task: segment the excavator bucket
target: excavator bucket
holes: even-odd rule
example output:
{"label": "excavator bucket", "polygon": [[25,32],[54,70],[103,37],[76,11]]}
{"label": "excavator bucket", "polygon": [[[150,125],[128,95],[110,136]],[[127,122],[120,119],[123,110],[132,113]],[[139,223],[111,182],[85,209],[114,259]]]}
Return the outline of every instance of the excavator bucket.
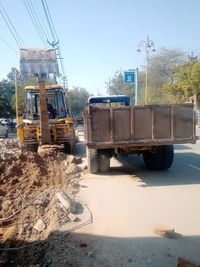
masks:
{"label": "excavator bucket", "polygon": [[58,66],[56,55],[56,50],[54,49],[34,49],[36,48],[31,49],[27,49],[23,48],[24,49],[20,49],[20,71],[22,75],[28,75],[32,76],[36,74],[54,74],[57,76],[59,75],[59,71]]}

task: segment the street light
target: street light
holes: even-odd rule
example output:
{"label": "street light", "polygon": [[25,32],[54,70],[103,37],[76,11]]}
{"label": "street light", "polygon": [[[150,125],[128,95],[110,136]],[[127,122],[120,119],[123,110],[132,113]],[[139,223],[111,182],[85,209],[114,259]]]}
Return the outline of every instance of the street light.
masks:
{"label": "street light", "polygon": [[145,86],[144,103],[147,104],[148,94],[148,67],[149,53],[150,51],[155,52],[156,52],[155,45],[153,41],[149,39],[148,34],[147,37],[146,41],[143,40],[138,43],[138,49],[135,51],[140,52],[141,52],[141,48],[144,48],[146,55],[146,71]]}

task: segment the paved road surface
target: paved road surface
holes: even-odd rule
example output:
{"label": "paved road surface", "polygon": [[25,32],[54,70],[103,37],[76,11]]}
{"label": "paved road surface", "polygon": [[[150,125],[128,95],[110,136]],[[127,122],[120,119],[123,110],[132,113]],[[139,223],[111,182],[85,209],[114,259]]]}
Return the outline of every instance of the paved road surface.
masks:
{"label": "paved road surface", "polygon": [[[82,188],[80,193],[80,197],[91,209],[93,216],[93,223],[77,231],[75,235],[87,242],[95,249],[100,261],[96,266],[131,266],[142,267],[146,266],[155,267],[160,267],[177,266],[177,257],[181,256],[200,263],[200,141],[195,145],[177,145],[174,163],[170,170],[162,172],[147,171],[144,166],[142,157],[132,156],[126,159],[112,160],[111,169],[109,173],[96,175],[86,174],[82,182]],[[154,233],[154,228],[158,225],[165,225],[173,228],[178,234],[175,238],[171,239],[159,236]]]}

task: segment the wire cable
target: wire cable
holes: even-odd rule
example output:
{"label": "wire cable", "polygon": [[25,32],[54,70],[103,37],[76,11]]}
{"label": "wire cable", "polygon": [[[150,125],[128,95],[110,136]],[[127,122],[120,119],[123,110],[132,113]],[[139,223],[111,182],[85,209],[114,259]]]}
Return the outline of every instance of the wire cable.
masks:
{"label": "wire cable", "polygon": [[49,10],[47,6],[47,4],[48,3],[44,2],[44,0],[41,0],[42,5],[44,10],[45,16],[47,20],[48,25],[52,36],[53,40],[56,41],[56,36],[54,32],[53,28],[51,24],[51,22],[48,11]]}
{"label": "wire cable", "polygon": [[0,12],[6,24],[10,31],[10,32],[15,40],[19,48],[23,46],[23,40],[21,39],[19,34],[15,28],[11,20],[8,15],[4,6],[3,5],[2,1],[0,0]]}
{"label": "wire cable", "polygon": [[[67,232],[71,232],[81,228],[91,223],[93,223],[93,215],[90,209],[86,204],[79,200],[78,200],[82,205],[88,212],[89,214],[89,218],[83,222],[68,228],[68,229],[64,230]],[[38,244],[44,242],[48,242],[48,240],[37,240],[39,241],[34,241],[30,244],[25,245],[18,247],[5,248],[4,246],[4,248],[0,248],[0,251],[13,251],[28,248],[26,247],[30,247]]]}
{"label": "wire cable", "polygon": [[18,43],[19,41],[21,47],[24,46],[25,46],[25,44],[23,40],[18,32],[15,27],[13,23],[12,22],[12,21],[9,16],[4,5],[3,1],[1,0],[0,3],[1,4],[1,8],[3,11],[5,16],[13,31],[15,35],[18,40]]}
{"label": "wire cable", "polygon": [[[16,4],[11,6],[10,4],[12,4],[11,2],[9,5],[8,1],[4,0],[4,4],[9,11],[11,16],[14,21],[15,26],[16,25],[18,24],[17,28],[23,30],[23,36],[29,37],[28,38],[28,40],[32,42],[33,44],[34,40],[33,36],[32,36],[30,31],[27,30],[25,26],[27,25],[23,23],[25,22],[23,21],[22,23],[23,17],[18,17],[15,11],[13,11],[13,8],[16,8],[17,3],[14,3]],[[19,4],[18,7],[19,8],[20,8]]]}
{"label": "wire cable", "polygon": [[12,47],[8,42],[1,38],[0,39],[0,40],[6,44],[12,51],[13,49],[13,53],[14,51],[17,55],[18,54],[17,50]]}
{"label": "wire cable", "polygon": [[33,15],[38,26],[38,28],[39,28],[42,35],[45,40],[49,39],[48,38],[48,37],[43,27],[43,24],[41,23],[36,11],[35,10],[34,6],[32,2],[32,0],[29,0],[30,5],[32,12]]}
{"label": "wire cable", "polygon": [[27,10],[32,22],[33,23],[38,34],[40,39],[42,42],[44,46],[46,46],[46,42],[44,37],[41,32],[40,28],[38,26],[38,24],[37,24],[32,11],[30,5],[30,3],[25,1],[26,0],[23,0],[23,2],[25,6],[25,7]]}
{"label": "wire cable", "polygon": [[[55,44],[58,40],[59,41],[58,35],[55,28],[50,12],[48,5],[46,0],[41,0],[42,5],[44,10],[45,16],[47,20],[48,25],[52,36],[53,41]],[[62,72],[62,76],[65,77],[66,77],[65,67],[64,66],[62,54],[60,43],[59,44],[57,48],[58,53],[58,57],[60,64]],[[68,85],[67,86],[68,88]]]}
{"label": "wire cable", "polygon": [[[42,26],[44,30],[45,36],[48,40],[48,37],[50,37],[50,32],[47,24],[43,22],[47,20],[44,19],[46,19],[44,13],[43,14],[43,9],[40,2],[38,2],[39,5],[40,3],[40,6],[37,5],[37,2],[34,2],[34,6],[37,14],[39,15],[37,16],[41,19],[39,20],[42,21]],[[33,0],[29,0],[31,1]]]}

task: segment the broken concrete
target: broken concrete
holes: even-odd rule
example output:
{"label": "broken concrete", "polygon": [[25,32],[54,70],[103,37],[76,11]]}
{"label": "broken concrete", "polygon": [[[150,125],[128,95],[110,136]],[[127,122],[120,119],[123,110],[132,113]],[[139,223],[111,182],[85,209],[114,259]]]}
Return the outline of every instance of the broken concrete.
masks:
{"label": "broken concrete", "polygon": [[41,219],[37,220],[37,221],[33,228],[39,232],[42,232],[46,227],[46,226],[42,219]]}
{"label": "broken concrete", "polygon": [[70,212],[75,214],[77,211],[76,206],[76,202],[71,199],[68,195],[62,192],[58,192],[56,195],[56,196],[60,202],[62,206],[62,207],[66,212]]}

